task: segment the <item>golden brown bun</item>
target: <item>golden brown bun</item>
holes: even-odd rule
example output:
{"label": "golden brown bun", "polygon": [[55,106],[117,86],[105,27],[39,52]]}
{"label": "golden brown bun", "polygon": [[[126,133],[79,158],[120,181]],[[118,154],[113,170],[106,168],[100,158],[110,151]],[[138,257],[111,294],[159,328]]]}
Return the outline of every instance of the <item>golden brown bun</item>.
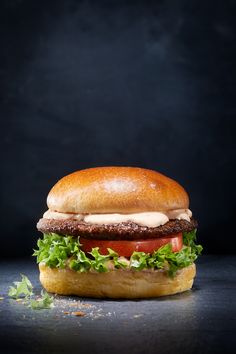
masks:
{"label": "golden brown bun", "polygon": [[178,271],[174,278],[170,278],[165,271],[159,270],[145,270],[141,271],[129,270],[114,270],[103,273],[93,272],[85,272],[81,273],[68,269],[50,268],[42,263],[39,264],[40,274],[40,280],[46,291],[63,295],[77,295],[83,297],[108,298],[150,298],[179,293],[191,289],[196,272],[195,263]]}
{"label": "golden brown bun", "polygon": [[48,208],[54,211],[66,213],[132,213],[150,211],[165,211],[175,209],[187,209],[189,206],[189,199],[185,190],[175,181],[155,171],[140,168],[130,167],[101,167],[77,171],[66,176],[57,182],[48,195],[47,202]]}

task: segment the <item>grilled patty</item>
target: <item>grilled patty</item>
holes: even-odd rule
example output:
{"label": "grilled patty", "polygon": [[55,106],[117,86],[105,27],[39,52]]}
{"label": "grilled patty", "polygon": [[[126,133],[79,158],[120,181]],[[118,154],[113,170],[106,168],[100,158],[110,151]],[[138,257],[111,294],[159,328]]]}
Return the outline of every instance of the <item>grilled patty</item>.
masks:
{"label": "grilled patty", "polygon": [[89,224],[82,221],[70,220],[72,219],[64,220],[49,219],[41,218],[37,224],[37,229],[44,233],[55,233],[64,235],[79,236],[89,239],[112,240],[133,240],[154,238],[158,238],[182,232],[189,232],[197,227],[197,221],[193,219],[189,222],[185,220],[171,220],[161,226],[153,228],[138,225],[132,222],[126,223],[120,223],[109,225],[103,225]]}

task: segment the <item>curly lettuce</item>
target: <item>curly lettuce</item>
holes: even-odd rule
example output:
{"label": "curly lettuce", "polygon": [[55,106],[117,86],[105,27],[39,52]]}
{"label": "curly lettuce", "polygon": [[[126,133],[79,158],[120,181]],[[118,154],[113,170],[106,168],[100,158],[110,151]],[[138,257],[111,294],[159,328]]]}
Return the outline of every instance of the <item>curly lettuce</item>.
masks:
{"label": "curly lettuce", "polygon": [[167,270],[170,276],[174,276],[177,270],[191,265],[197,258],[201,254],[202,246],[196,244],[196,230],[191,230],[193,231],[183,233],[183,239],[184,247],[178,252],[173,252],[171,244],[166,244],[151,254],[142,252],[134,252],[129,259],[125,259],[108,247],[107,251],[108,251],[107,255],[100,254],[98,247],[92,249],[92,251],[87,254],[80,249],[81,245],[79,241],[79,237],[65,236],[59,235],[54,233],[44,234],[43,239],[39,239],[37,243],[38,249],[34,251],[33,255],[37,257],[37,261],[38,263],[42,262],[52,268],[63,268],[68,267],[73,270],[80,272],[84,272],[92,270],[99,272],[106,272],[110,270],[112,265],[113,268],[120,269],[128,268],[139,271],[145,269],[163,269]]}

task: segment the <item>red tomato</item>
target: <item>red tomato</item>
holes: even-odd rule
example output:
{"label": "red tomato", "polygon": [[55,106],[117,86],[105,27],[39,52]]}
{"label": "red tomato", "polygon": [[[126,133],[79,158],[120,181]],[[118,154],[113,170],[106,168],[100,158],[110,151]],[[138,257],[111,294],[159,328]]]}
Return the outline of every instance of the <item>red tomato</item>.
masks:
{"label": "red tomato", "polygon": [[91,252],[92,248],[99,247],[99,252],[104,255],[108,253],[106,248],[110,248],[121,256],[130,257],[134,251],[136,251],[148,253],[152,253],[159,248],[164,245],[170,243],[172,247],[173,252],[177,252],[183,247],[183,243],[182,232],[177,234],[168,236],[169,237],[151,239],[139,240],[134,241],[120,240],[97,240],[85,239],[80,237],[80,243],[82,244],[81,249],[85,252]]}

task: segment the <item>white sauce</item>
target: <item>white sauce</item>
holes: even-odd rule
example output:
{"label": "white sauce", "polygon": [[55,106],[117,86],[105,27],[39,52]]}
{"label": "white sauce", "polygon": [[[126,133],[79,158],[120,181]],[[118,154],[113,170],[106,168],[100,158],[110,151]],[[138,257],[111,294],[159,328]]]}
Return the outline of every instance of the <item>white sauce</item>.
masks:
{"label": "white sauce", "polygon": [[189,221],[193,213],[188,209],[179,209],[166,212],[147,212],[128,214],[120,214],[116,213],[112,214],[76,214],[62,213],[54,211],[48,210],[44,213],[43,218],[48,219],[53,219],[62,220],[71,219],[79,221],[83,221],[89,224],[113,224],[125,222],[133,222],[141,226],[153,227],[157,227],[162,225],[166,223],[171,219],[185,220]]}
{"label": "white sauce", "polygon": [[54,211],[52,211],[49,209],[43,214],[43,218],[50,219],[63,220],[70,219],[74,219],[79,221],[83,220],[84,216],[83,214],[78,214],[62,213]]}
{"label": "white sauce", "polygon": [[133,222],[141,226],[154,227],[156,227],[165,224],[169,220],[167,216],[165,214],[158,212],[143,212],[145,213],[123,214],[104,214],[106,215],[99,214],[94,214],[88,215],[84,217],[84,221],[88,223],[95,224],[112,224],[126,222]]}

